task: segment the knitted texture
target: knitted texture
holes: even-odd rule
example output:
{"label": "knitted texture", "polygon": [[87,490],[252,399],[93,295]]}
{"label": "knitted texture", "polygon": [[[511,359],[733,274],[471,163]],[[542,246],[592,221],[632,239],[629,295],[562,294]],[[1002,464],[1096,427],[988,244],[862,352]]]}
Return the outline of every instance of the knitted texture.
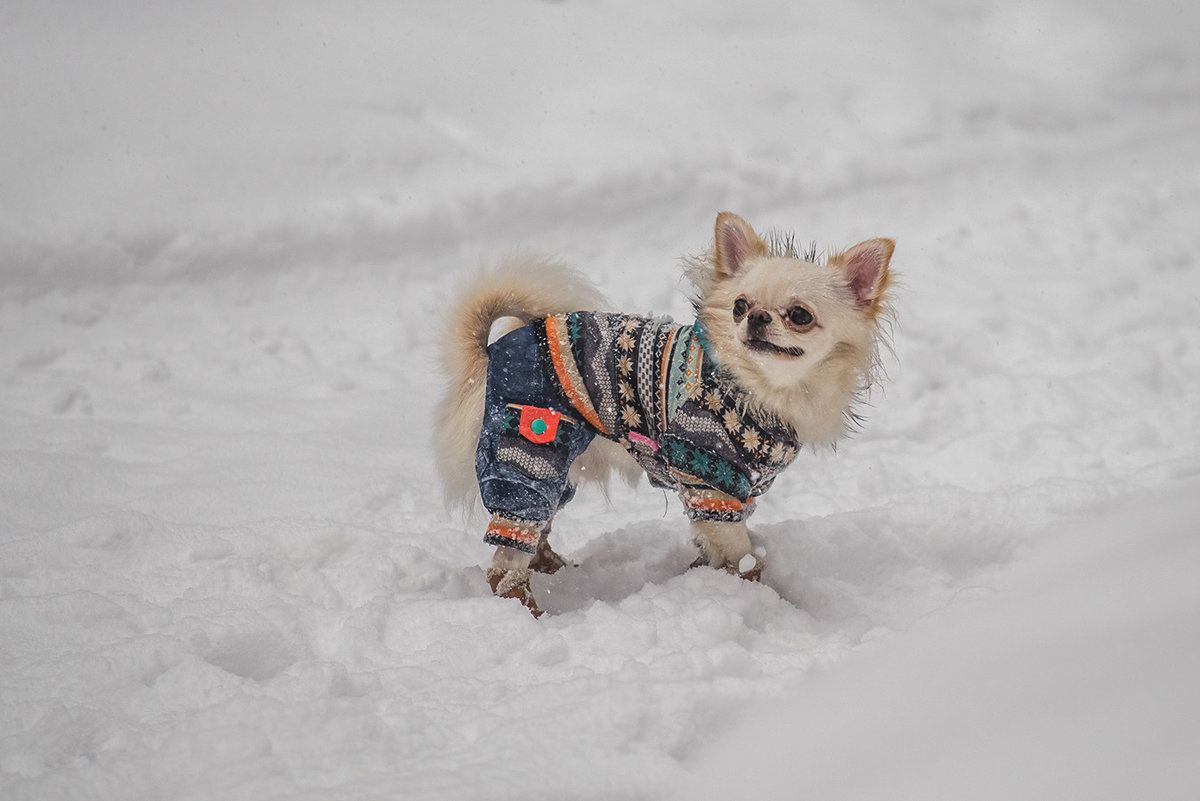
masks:
{"label": "knitted texture", "polygon": [[494,545],[502,545],[515,548],[529,553],[535,552],[542,534],[547,524],[540,521],[532,521],[508,518],[500,514],[493,513],[491,517],[485,536],[485,542]]}
{"label": "knitted texture", "polygon": [[489,348],[488,405],[476,463],[483,502],[493,516],[486,541],[532,553],[547,522],[574,494],[566,474],[571,463],[596,434],[619,442],[639,462],[653,485],[678,491],[689,519],[740,523],[754,512],[754,498],[767,490],[780,472],[793,461],[800,446],[789,427],[749,412],[741,390],[705,347],[705,332],[700,324],[679,325],[665,319],[600,312],[574,312],[541,318],[497,341]]}
{"label": "knitted texture", "polygon": [[[799,446],[792,431],[779,423],[757,418],[746,410],[741,392],[705,349],[701,325],[678,325],[668,320],[600,312],[577,312],[552,316],[532,323],[543,365],[578,414],[604,436],[619,442],[637,459],[655,485],[682,491],[689,516],[704,519],[742,519],[749,514],[750,500],[766,491],[779,473],[794,460]],[[697,489],[716,490],[741,504],[690,503]]]}

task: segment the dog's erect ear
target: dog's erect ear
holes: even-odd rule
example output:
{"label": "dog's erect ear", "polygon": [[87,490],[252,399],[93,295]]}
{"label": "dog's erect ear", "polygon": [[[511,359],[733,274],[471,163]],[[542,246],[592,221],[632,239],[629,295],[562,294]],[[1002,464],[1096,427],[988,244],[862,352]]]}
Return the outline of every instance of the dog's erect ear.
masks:
{"label": "dog's erect ear", "polygon": [[878,312],[891,279],[888,266],[893,253],[895,244],[893,240],[882,238],[877,238],[860,243],[830,259],[830,263],[839,266],[845,274],[849,286],[860,306],[868,308],[874,313]]}
{"label": "dog's erect ear", "polygon": [[747,222],[739,216],[731,212],[720,212],[716,218],[715,231],[714,267],[719,278],[728,278],[740,271],[749,259],[768,255],[767,245],[762,241]]}

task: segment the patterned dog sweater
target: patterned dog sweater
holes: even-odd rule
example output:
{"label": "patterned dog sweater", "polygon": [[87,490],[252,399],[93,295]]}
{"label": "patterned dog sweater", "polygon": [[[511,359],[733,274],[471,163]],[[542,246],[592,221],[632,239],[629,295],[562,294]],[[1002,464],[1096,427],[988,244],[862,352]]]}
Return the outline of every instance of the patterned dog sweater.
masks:
{"label": "patterned dog sweater", "polygon": [[[493,514],[487,541],[530,551],[555,512],[574,492],[566,483],[566,470],[595,434],[620,442],[639,463],[653,485],[678,491],[690,519],[699,520],[742,521],[754,511],[754,498],[766,491],[780,472],[793,461],[800,446],[790,427],[750,413],[731,375],[712,358],[702,324],[680,325],[669,320],[602,312],[572,312],[539,319],[498,341],[490,349],[488,405],[477,464],[484,503]],[[514,482],[494,482],[497,491],[488,492],[487,479],[496,477],[488,462],[495,459],[516,470],[544,497],[556,500],[535,511],[529,503],[505,503],[520,490],[498,491]],[[524,402],[512,402],[514,383],[541,385],[539,392],[524,392]],[[536,356],[523,344],[532,332]],[[488,433],[488,420],[500,428],[495,437]],[[520,350],[536,362],[536,369],[519,356]]]}

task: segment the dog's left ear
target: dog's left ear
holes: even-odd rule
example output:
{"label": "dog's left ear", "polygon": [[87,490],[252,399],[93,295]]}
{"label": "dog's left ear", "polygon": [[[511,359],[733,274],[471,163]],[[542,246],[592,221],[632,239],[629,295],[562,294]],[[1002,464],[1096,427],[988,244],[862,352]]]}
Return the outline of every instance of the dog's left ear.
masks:
{"label": "dog's left ear", "polygon": [[716,217],[715,232],[714,266],[718,277],[725,279],[730,278],[741,270],[747,261],[752,258],[765,256],[769,253],[767,246],[744,219],[732,212],[722,212]]}
{"label": "dog's left ear", "polygon": [[839,266],[842,270],[849,286],[860,306],[867,309],[873,316],[881,310],[886,291],[892,281],[888,266],[896,245],[892,239],[878,238],[859,243],[842,253],[830,258],[830,263]]}

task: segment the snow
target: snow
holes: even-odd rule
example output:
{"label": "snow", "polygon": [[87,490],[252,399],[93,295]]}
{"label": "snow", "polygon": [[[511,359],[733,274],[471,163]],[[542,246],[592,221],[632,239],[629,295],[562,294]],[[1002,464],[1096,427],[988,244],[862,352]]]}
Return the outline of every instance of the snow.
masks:
{"label": "snow", "polygon": [[808,682],[745,713],[737,725],[702,750],[712,761],[677,797],[825,798],[1122,799],[1194,799],[1200,696],[1194,689],[1200,658],[1194,639],[1200,622],[1200,585],[1179,578],[1200,566],[1200,539],[1195,535],[1197,481],[1187,486],[1067,527],[1064,535],[1029,554],[1000,580],[994,594],[960,603],[825,671],[815,671]]}
{"label": "snow", "polygon": [[[649,4],[631,2],[172,4],[111,2],[11,3],[0,9],[0,530],[0,798],[297,799],[727,798],[732,790],[769,798],[1194,798],[1200,795],[1200,609],[1196,523],[1200,516],[1200,184],[1200,62],[1191,39],[1200,17],[1193,5],[1052,2]],[[872,396],[866,428],[835,453],[803,454],[762,501],[752,528],[769,558],[762,584],[695,569],[677,501],[645,486],[582,494],[555,522],[559,549],[578,566],[533,581],[546,617],[488,595],[481,521],[445,512],[430,474],[437,328],[454,290],[480,263],[526,246],[582,264],[623,310],[687,315],[677,256],[703,248],[720,209],[834,249],[875,235],[897,238],[898,314],[889,382]]]}

